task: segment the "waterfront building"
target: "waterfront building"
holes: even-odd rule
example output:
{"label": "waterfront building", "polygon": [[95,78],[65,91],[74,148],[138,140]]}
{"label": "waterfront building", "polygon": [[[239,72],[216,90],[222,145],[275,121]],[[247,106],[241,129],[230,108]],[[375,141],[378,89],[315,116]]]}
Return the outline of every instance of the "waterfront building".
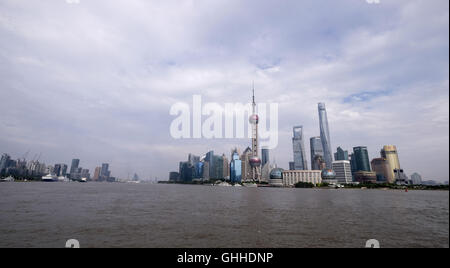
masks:
{"label": "waterfront building", "polygon": [[213,178],[214,176],[214,151],[210,151],[206,154],[205,158],[205,162],[207,161],[209,163],[208,168],[209,166],[207,178]]}
{"label": "waterfront building", "polygon": [[222,167],[223,172],[222,176],[225,180],[229,180],[230,178],[230,164],[228,159],[225,154],[222,155],[223,163],[223,169]]}
{"label": "waterfront building", "polygon": [[93,180],[95,181],[99,181],[100,179],[101,167],[96,167],[94,173]]}
{"label": "waterfront building", "polygon": [[239,153],[237,149],[235,149],[232,153],[230,167],[230,178],[231,182],[236,183],[241,183],[242,181],[242,162],[239,157]]}
{"label": "waterfront building", "polygon": [[323,161],[323,146],[320,137],[312,137],[310,138],[310,142],[311,168],[313,170],[321,170],[321,169],[315,160],[317,156],[320,156]]}
{"label": "waterfront building", "polygon": [[193,165],[187,161],[185,162],[180,162],[179,171],[180,177],[180,181],[185,182],[192,182],[192,181],[194,178],[195,173],[195,169]]}
{"label": "waterfront building", "polygon": [[252,179],[251,167],[249,162],[252,155],[251,148],[249,147],[247,147],[244,151],[241,157],[242,165],[242,180],[245,181],[251,181]]}
{"label": "waterfront building", "polygon": [[326,164],[323,158],[323,156],[319,155],[315,155],[313,160],[312,163],[312,170],[322,170],[326,168]]}
{"label": "waterfront building", "polygon": [[263,166],[270,162],[269,157],[269,149],[267,147],[263,147],[262,150],[262,166]]}
{"label": "waterfront building", "polygon": [[[394,170],[401,170],[401,174],[404,171],[401,169],[397,150],[396,146],[392,145],[385,145],[381,151],[380,153],[382,158],[387,159],[385,160],[389,163],[390,169],[390,177],[394,178],[397,176],[395,175],[396,171]],[[400,174],[400,172],[397,173]]]}
{"label": "waterfront building", "polygon": [[349,160],[349,158],[348,151],[344,151],[340,146],[339,148],[338,146],[337,151],[334,155],[335,157],[335,161],[348,160]]}
{"label": "waterfront building", "polygon": [[292,140],[293,146],[294,168],[296,170],[306,170],[308,169],[304,145],[303,134],[303,126],[295,126],[293,129],[293,136]]}
{"label": "waterfront building", "polygon": [[422,177],[421,175],[417,173],[413,173],[411,176],[411,178],[412,184],[417,185],[421,185],[422,183]]}
{"label": "waterfront building", "polygon": [[210,178],[209,174],[211,173],[209,173],[210,167],[210,162],[208,161],[204,161],[203,164],[203,173],[202,178],[205,180],[209,180]]}
{"label": "waterfront building", "polygon": [[366,171],[358,171],[354,173],[354,179],[356,182],[363,183],[376,183],[377,181],[377,179],[376,172]]}
{"label": "waterfront building", "polygon": [[353,155],[356,166],[356,170],[359,171],[363,171],[370,172],[371,170],[370,164],[367,147],[363,146],[353,147]]}
{"label": "waterfront building", "polygon": [[392,175],[391,169],[388,161],[384,158],[374,158],[371,162],[371,166],[373,171],[375,172],[377,177],[377,181],[385,181],[389,183],[394,183],[395,181],[394,177]]}
{"label": "waterfront building", "polygon": [[169,175],[169,181],[174,182],[178,182],[180,180],[180,176],[179,172],[170,172]]}
{"label": "waterfront building", "polygon": [[332,167],[332,163],[333,159],[332,154],[330,137],[328,121],[327,116],[326,108],[324,103],[319,103],[318,106],[319,118],[320,132],[320,136],[322,144],[324,161],[325,161],[326,165],[327,168],[331,169]]}
{"label": "waterfront building", "polygon": [[292,170],[286,171],[286,170],[282,172],[283,176],[283,186],[288,187],[292,187],[299,182],[311,183],[315,185],[320,184],[322,183],[321,172],[320,170]]}
{"label": "waterfront building", "polygon": [[269,185],[276,187],[283,187],[283,169],[279,168],[275,168],[270,171]]}
{"label": "waterfront building", "polygon": [[293,162],[289,162],[289,170],[295,170],[295,163]]}
{"label": "waterfront building", "polygon": [[338,160],[340,161],[335,161],[332,163],[333,169],[336,175],[336,180],[340,183],[344,184],[348,184],[353,182],[350,161],[346,160]]}
{"label": "waterfront building", "polygon": [[76,173],[78,168],[79,168],[80,159],[73,159],[71,163],[70,174],[70,178],[73,178],[74,177]]}
{"label": "waterfront building", "polygon": [[81,177],[82,179],[84,178],[88,180],[90,180],[90,176],[89,169],[82,169],[80,175],[81,173]]}
{"label": "waterfront building", "polygon": [[101,167],[100,174],[100,180],[103,181],[108,181],[110,176],[109,165],[108,163],[103,163]]}

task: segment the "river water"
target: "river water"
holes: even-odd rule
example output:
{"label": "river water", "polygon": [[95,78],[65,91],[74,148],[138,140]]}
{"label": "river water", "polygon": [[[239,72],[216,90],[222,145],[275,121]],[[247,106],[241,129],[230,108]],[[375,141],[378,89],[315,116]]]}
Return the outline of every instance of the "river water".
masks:
{"label": "river water", "polygon": [[364,247],[367,239],[377,239],[382,247],[449,247],[449,191],[437,191],[349,190],[223,187],[184,185],[102,183],[53,183],[27,182],[0,183],[0,247],[64,247],[67,239],[77,239],[82,247],[215,247],[270,247],[358,247]]}

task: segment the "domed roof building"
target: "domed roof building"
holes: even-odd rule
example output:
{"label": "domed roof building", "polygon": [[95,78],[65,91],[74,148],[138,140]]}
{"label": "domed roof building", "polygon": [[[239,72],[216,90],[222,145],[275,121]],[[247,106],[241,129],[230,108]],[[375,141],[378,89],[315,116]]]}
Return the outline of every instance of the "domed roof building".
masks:
{"label": "domed roof building", "polygon": [[283,172],[284,170],[280,168],[273,168],[270,173],[270,177],[269,184],[273,186],[280,187],[284,186],[283,185]]}
{"label": "domed roof building", "polygon": [[329,169],[323,169],[321,175],[323,180],[334,180],[336,178],[336,174],[333,170]]}

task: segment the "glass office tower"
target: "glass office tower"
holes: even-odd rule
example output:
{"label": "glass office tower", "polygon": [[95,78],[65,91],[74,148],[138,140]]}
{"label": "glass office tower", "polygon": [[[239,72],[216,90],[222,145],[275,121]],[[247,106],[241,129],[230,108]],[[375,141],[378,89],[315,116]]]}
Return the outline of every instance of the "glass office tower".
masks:
{"label": "glass office tower", "polygon": [[332,161],[333,163],[331,144],[330,139],[329,128],[326,109],[324,103],[319,103],[318,106],[319,117],[320,131],[320,138],[321,138],[324,155],[323,155],[325,163],[327,168],[330,169],[332,168]]}
{"label": "glass office tower", "polygon": [[304,147],[303,132],[303,126],[295,126],[293,129],[293,140],[292,138],[293,143],[294,165],[294,169],[297,170],[307,170],[307,163],[305,151]]}

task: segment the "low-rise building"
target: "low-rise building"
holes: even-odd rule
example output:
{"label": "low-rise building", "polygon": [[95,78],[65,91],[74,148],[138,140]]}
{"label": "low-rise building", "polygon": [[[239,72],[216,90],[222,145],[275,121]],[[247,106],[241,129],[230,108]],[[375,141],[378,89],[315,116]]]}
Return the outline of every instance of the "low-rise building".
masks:
{"label": "low-rise building", "polygon": [[320,170],[286,170],[282,172],[283,176],[283,186],[288,187],[292,187],[299,182],[311,183],[315,185],[320,184],[322,183],[321,172]]}

